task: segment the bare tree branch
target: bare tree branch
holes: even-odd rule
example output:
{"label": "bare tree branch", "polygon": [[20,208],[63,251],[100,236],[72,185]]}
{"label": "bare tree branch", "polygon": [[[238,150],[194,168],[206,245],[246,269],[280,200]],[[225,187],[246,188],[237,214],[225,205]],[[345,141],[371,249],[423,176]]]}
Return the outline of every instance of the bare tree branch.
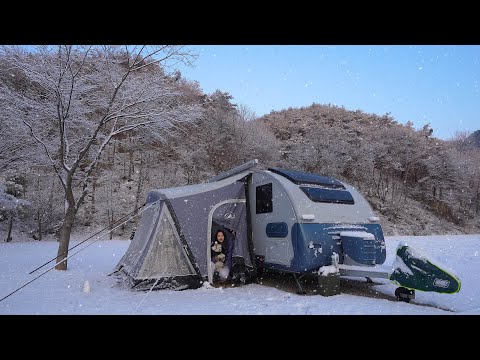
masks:
{"label": "bare tree branch", "polygon": [[20,121],[28,127],[30,136],[43,148],[45,155],[61,182],[65,195],[65,215],[61,231],[57,261],[63,270],[67,266],[62,261],[67,254],[68,243],[76,214],[83,203],[88,193],[93,174],[103,153],[114,137],[121,141],[120,134],[129,132],[133,134],[148,128],[148,136],[161,140],[173,129],[177,128],[179,124],[192,122],[200,117],[201,110],[199,106],[190,105],[180,97],[174,83],[164,72],[165,62],[190,57],[182,47],[169,45],[155,46],[78,46],[64,45],[55,47],[40,46],[30,54],[18,47],[0,47],[0,61],[5,63],[4,69],[11,69],[15,78],[5,84],[0,83],[0,99],[4,105],[0,110],[0,117],[6,117],[9,122]]}
{"label": "bare tree branch", "polygon": [[55,164],[55,162],[50,155],[50,154],[47,147],[43,141],[37,137],[33,130],[32,126],[25,121],[23,119],[23,122],[30,130],[32,137],[43,146],[44,149],[46,154],[50,161],[54,169],[60,180],[63,187],[66,188],[66,184],[64,179],[59,171],[59,170]]}

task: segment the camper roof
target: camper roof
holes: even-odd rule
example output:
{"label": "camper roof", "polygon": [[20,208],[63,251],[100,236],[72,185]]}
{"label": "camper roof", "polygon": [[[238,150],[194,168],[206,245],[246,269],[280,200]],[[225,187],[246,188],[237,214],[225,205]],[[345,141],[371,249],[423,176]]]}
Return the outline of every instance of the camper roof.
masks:
{"label": "camper roof", "polygon": [[324,187],[335,189],[345,189],[345,186],[337,180],[329,177],[315,174],[301,172],[290,170],[285,170],[277,168],[269,168],[267,169],[288,179],[294,183],[298,185],[302,185],[306,184],[313,185],[321,185]]}

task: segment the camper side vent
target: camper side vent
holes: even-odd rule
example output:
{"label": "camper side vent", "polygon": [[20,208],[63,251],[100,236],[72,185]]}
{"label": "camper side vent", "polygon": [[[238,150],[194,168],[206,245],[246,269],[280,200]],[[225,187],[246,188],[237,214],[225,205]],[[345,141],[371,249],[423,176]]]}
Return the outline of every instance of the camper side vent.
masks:
{"label": "camper side vent", "polygon": [[342,231],[340,234],[343,250],[344,258],[344,264],[349,265],[375,265],[376,259],[375,238],[374,234],[363,231]]}

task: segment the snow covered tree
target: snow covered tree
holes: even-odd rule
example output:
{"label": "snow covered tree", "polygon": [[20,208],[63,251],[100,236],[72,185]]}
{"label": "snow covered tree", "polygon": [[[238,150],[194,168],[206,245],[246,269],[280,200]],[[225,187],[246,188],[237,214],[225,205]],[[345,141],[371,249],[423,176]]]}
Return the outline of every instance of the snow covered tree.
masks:
{"label": "snow covered tree", "polygon": [[[31,149],[31,141],[23,141],[21,133],[15,125],[15,124],[2,118],[1,118],[0,125],[0,171],[7,170],[20,163],[27,161],[29,157]],[[0,78],[0,84],[2,81],[1,76]]]}
{"label": "snow covered tree", "polygon": [[0,221],[8,220],[6,233],[6,237],[4,241],[8,242],[12,241],[12,235],[13,222],[19,213],[29,207],[30,203],[22,198],[24,192],[24,188],[22,185],[24,178],[11,178],[4,183],[0,182]]}
{"label": "snow covered tree", "polygon": [[198,124],[194,132],[195,136],[191,138],[188,144],[181,144],[181,163],[188,181],[195,182],[200,181],[257,157],[262,164],[267,165],[278,160],[280,147],[278,141],[272,133],[264,124],[254,121],[255,114],[244,105],[232,104],[233,97],[228,93],[217,90],[212,94],[204,99],[203,105],[204,109],[204,117]]}
{"label": "snow covered tree", "polygon": [[56,269],[66,270],[70,236],[76,215],[91,187],[92,176],[102,154],[112,139],[117,139],[127,132],[146,133],[160,140],[182,124],[195,121],[200,115],[200,109],[194,104],[182,102],[165,71],[179,62],[190,63],[195,57],[182,46],[165,45],[159,46],[39,46],[32,52],[18,46],[1,46],[0,51],[0,61],[6,67],[2,70],[18,81],[0,85],[0,118],[24,125],[24,129],[37,143],[42,150],[36,155],[45,157],[53,168],[62,185],[65,197],[65,213],[60,234]]}

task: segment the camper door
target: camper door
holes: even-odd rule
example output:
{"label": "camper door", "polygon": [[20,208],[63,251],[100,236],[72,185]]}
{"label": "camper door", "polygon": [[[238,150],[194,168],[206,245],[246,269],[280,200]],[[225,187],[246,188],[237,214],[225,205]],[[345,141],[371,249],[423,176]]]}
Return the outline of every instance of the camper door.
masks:
{"label": "camper door", "polygon": [[[288,202],[288,198],[284,193],[283,189],[279,188],[277,184],[270,182],[268,183],[255,186],[255,228],[257,232],[256,237],[260,248],[264,238],[265,254],[265,262],[275,264],[286,265],[290,265],[291,259],[292,248],[290,236],[288,236],[288,225],[284,222],[279,222],[279,219],[287,219],[289,214],[287,211],[291,211],[291,206]],[[273,205],[275,197],[275,209]]]}

